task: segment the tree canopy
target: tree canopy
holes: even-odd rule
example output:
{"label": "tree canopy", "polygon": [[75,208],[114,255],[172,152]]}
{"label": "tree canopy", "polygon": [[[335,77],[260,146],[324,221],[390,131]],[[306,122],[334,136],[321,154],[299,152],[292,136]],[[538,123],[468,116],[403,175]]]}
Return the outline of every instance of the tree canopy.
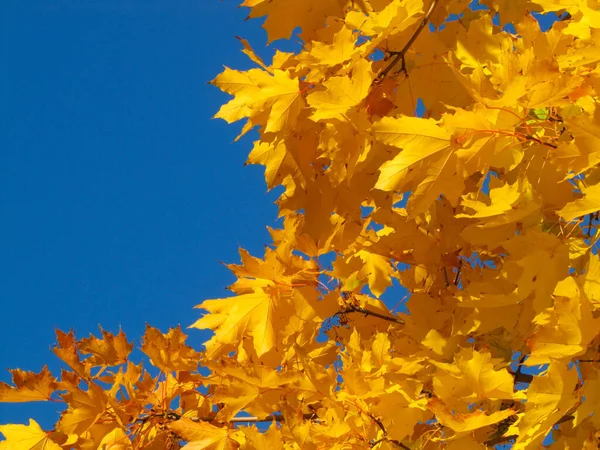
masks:
{"label": "tree canopy", "polygon": [[226,67],[211,83],[233,97],[215,114],[230,123],[245,120],[239,138],[251,131],[256,136],[247,163],[264,165],[267,188],[279,188],[278,208],[283,225],[270,229],[272,240],[261,257],[240,250],[241,263],[228,266],[236,277],[230,297],[202,301],[198,320],[190,327],[214,332],[201,350],[189,347],[180,326],[165,333],[148,326],[141,348],[153,367],[146,369],[129,359],[133,346],[122,331],[79,339],[72,333],[57,332],[56,354],[66,366],[58,378],[45,368],[39,373],[13,369],[13,385],[0,384],[0,402],[63,401],[66,407],[53,430],[42,430],[38,423],[2,425],[0,449],[270,449],[484,449],[507,445],[515,449],[591,449],[600,446],[600,261],[598,254],[600,195],[600,4],[597,0],[452,0],[244,0],[250,18],[262,18],[269,42],[300,40],[298,52],[275,50],[272,61],[263,61],[244,38],[240,43],[255,67],[245,72]]}

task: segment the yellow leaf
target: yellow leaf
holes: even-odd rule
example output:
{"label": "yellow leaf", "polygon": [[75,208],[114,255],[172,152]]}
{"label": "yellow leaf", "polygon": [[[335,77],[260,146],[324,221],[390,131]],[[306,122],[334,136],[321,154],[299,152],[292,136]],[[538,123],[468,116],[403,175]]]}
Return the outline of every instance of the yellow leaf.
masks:
{"label": "yellow leaf", "polygon": [[33,419],[29,419],[29,425],[0,425],[0,431],[7,440],[0,442],[0,450],[61,450],[60,446],[49,438],[49,433],[43,431],[39,425]]}
{"label": "yellow leaf", "polygon": [[241,430],[245,434],[246,442],[243,449],[270,450],[284,450],[284,440],[281,431],[274,422],[266,432],[261,432],[255,427],[245,427]]}
{"label": "yellow leaf", "polygon": [[[528,298],[533,292],[535,296],[532,303],[533,309],[536,313],[551,305],[551,296],[557,283],[568,275],[569,265],[568,248],[556,237],[548,233],[543,233],[535,229],[518,235],[504,243],[505,248],[509,251],[510,255],[506,260],[504,267],[506,278],[517,285],[516,292],[521,299]],[[544,261],[544,265],[540,265],[539,261]]]}
{"label": "yellow leaf", "polygon": [[564,124],[574,139],[575,147],[580,156],[573,158],[569,158],[571,162],[570,166],[564,174],[565,178],[570,178],[600,164],[600,108],[596,108],[594,115],[584,113],[577,111],[574,113],[565,114]]}
{"label": "yellow leaf", "polygon": [[378,8],[377,6],[371,11],[349,11],[346,17],[346,23],[357,29],[361,30],[361,34],[372,37],[368,42],[364,44],[366,53],[372,51],[379,43],[383,41],[391,35],[397,35],[410,28],[423,18],[423,0],[391,0],[390,2],[382,3]]}
{"label": "yellow leaf", "polygon": [[535,331],[528,340],[528,345],[531,351],[530,357],[526,360],[526,364],[532,366],[536,365],[547,364],[554,360],[570,359],[585,352],[592,341],[600,332],[600,318],[594,318],[592,314],[592,307],[589,300],[584,296],[573,295],[569,297],[559,297],[555,298],[553,307],[546,310],[537,316],[533,321],[537,326]]}
{"label": "yellow leaf", "polygon": [[282,142],[272,143],[267,143],[258,141],[249,155],[247,164],[260,164],[265,166],[265,177],[268,188],[270,189],[283,183],[283,179],[288,176],[298,179],[302,176],[297,163],[292,153]]}
{"label": "yellow leaf", "polygon": [[589,187],[582,187],[581,190],[583,197],[567,204],[566,206],[559,211],[559,215],[565,220],[569,221],[587,214],[594,213],[600,210],[600,183]]}
{"label": "yellow leaf", "polygon": [[221,299],[207,300],[196,307],[210,312],[190,326],[196,328],[214,330],[215,334],[206,344],[207,349],[213,349],[218,344],[229,345],[235,348],[245,335],[251,335],[258,355],[263,355],[275,346],[276,335],[274,326],[275,316],[275,310],[279,301],[279,296],[276,291],[270,292],[265,292],[257,288],[253,293],[240,295],[236,297]]}
{"label": "yellow leaf", "polygon": [[78,353],[77,342],[73,331],[69,332],[68,334],[56,329],[56,331],[58,346],[53,348],[53,352],[74,371],[77,375],[85,380],[90,379],[90,370],[91,368],[89,364],[82,363]]}
{"label": "yellow leaf", "polygon": [[451,149],[450,135],[447,131],[437,125],[434,120],[409,117],[384,118],[373,124],[373,134],[377,140],[387,145],[391,145],[402,149],[394,159],[383,164],[380,170],[380,175],[375,188],[383,190],[399,190],[403,181],[418,164],[425,164],[429,162],[429,158],[443,151]]}
{"label": "yellow leaf", "polygon": [[386,288],[392,284],[391,278],[390,274],[394,271],[389,261],[386,257],[362,250],[355,254],[362,260],[365,265],[361,271],[364,272],[367,277],[371,292],[378,298],[385,292]]}
{"label": "yellow leaf", "polygon": [[87,359],[86,362],[95,365],[118,365],[127,362],[127,358],[133,347],[134,343],[128,343],[125,335],[121,329],[117,336],[100,328],[104,339],[99,339],[93,336],[81,340],[78,345],[80,350],[83,354],[92,354],[93,356]]}
{"label": "yellow leaf", "polygon": [[373,133],[376,139],[385,144],[395,146],[402,149],[392,160],[384,163],[380,169],[380,175],[375,188],[387,191],[403,191],[413,190],[407,208],[411,216],[417,215],[423,212],[443,193],[456,200],[460,196],[462,179],[458,175],[457,161],[450,134],[433,120],[409,117],[384,118],[373,125]]}
{"label": "yellow leaf", "polygon": [[81,434],[94,425],[106,409],[108,403],[107,396],[97,384],[90,384],[88,391],[84,391],[80,389],[76,388],[62,395],[69,408],[62,416],[57,426],[58,430],[67,434]]}
{"label": "yellow leaf", "polygon": [[595,310],[600,309],[600,258],[598,254],[594,254],[590,252],[588,255],[588,262],[585,268],[585,272],[582,278],[583,291],[594,307]]}
{"label": "yellow leaf", "polygon": [[99,444],[98,448],[102,450],[130,450],[133,448],[130,440],[125,431],[121,428],[115,428],[101,439],[103,440]]}
{"label": "yellow leaf", "polygon": [[267,67],[260,57],[256,55],[254,51],[247,40],[237,36],[236,37],[242,44],[244,48],[242,52],[249,57],[251,61],[255,62],[258,65],[264,70],[270,73],[272,73],[271,69]]}
{"label": "yellow leaf", "polygon": [[205,449],[214,450],[232,450],[237,448],[239,444],[236,440],[242,432],[226,427],[216,427],[208,423],[201,421],[195,422],[187,418],[183,417],[182,418],[167,425],[169,429],[188,442],[187,444],[183,446],[182,450],[201,450]]}
{"label": "yellow leaf", "polygon": [[506,368],[496,369],[498,362],[493,360],[489,352],[478,352],[472,349],[464,349],[456,355],[454,364],[432,362],[438,368],[433,380],[434,388],[437,396],[447,404],[455,403],[460,399],[492,398],[497,399],[512,399],[514,380]]}
{"label": "yellow leaf", "polygon": [[467,218],[478,219],[481,227],[496,227],[524,220],[538,211],[540,207],[533,195],[530,185],[525,181],[512,184],[507,183],[497,187],[492,187],[489,192],[489,204],[482,201],[465,198],[461,201],[461,205],[468,210],[475,211],[472,213],[460,213],[455,216],[458,218]]}
{"label": "yellow leaf", "polygon": [[27,372],[17,369],[11,370],[13,381],[15,388],[5,383],[0,382],[0,402],[18,402],[41,401],[45,401],[49,400],[52,394],[56,389],[57,385],[55,379],[51,374],[46,365],[38,375],[32,372]]}
{"label": "yellow leaf", "polygon": [[308,40],[314,37],[315,32],[322,27],[327,17],[343,17],[344,9],[347,2],[343,0],[331,0],[327,1],[317,0],[245,0],[241,5],[251,8],[250,18],[267,16],[263,25],[268,35],[268,43],[281,38],[289,39],[296,27],[302,28],[302,35]]}
{"label": "yellow leaf", "polygon": [[487,398],[511,398],[513,393],[514,380],[506,368],[496,369],[490,353],[473,351],[471,356],[470,351],[466,349],[457,359],[456,363],[461,369],[465,375],[466,380],[477,395]]}
{"label": "yellow leaf", "polygon": [[330,44],[317,41],[313,41],[312,45],[307,57],[319,64],[329,68],[342,63],[350,59],[355,52],[355,48],[356,36],[352,29],[341,23],[340,29],[333,36],[333,42]]}
{"label": "yellow leaf", "polygon": [[200,354],[184,343],[187,337],[181,330],[180,326],[170,329],[168,333],[164,334],[152,327],[146,324],[146,330],[141,349],[150,359],[153,365],[164,371],[170,371],[193,370],[197,368],[199,363]]}
{"label": "yellow leaf", "polygon": [[496,424],[507,418],[515,415],[514,411],[510,409],[494,412],[488,415],[483,410],[477,410],[476,412],[464,414],[458,413],[454,413],[449,409],[438,399],[431,399],[428,405],[429,409],[433,412],[440,423],[445,426],[458,433],[470,432],[485,427]]}
{"label": "yellow leaf", "polygon": [[371,69],[371,63],[361,58],[353,67],[351,77],[347,76],[341,76],[333,77],[323,83],[325,90],[311,93],[307,98],[309,105],[316,110],[312,115],[311,118],[316,121],[331,119],[348,120],[345,114],[352,108],[358,105],[368,94],[374,75]]}
{"label": "yellow leaf", "polygon": [[578,380],[577,368],[568,369],[567,364],[553,360],[545,373],[539,376],[535,376],[526,393],[527,399],[525,412],[518,425],[519,435],[514,445],[514,450],[522,450],[540,447],[545,437],[559,419],[563,417],[578,400],[575,390]]}
{"label": "yellow leaf", "polygon": [[[449,147],[451,136],[445,129],[441,127],[432,119],[428,119],[403,116],[399,118],[386,117],[373,124],[373,134],[377,140],[387,145],[391,145],[403,149],[409,149],[413,150],[418,147],[422,148],[425,157]],[[382,183],[381,177],[379,183]]]}
{"label": "yellow leaf", "polygon": [[245,72],[241,72],[225,68],[224,72],[215,78],[211,83],[228,93],[234,95],[234,98],[222,107],[214,117],[223,119],[230,123],[246,118],[256,119],[266,113],[265,125],[264,132],[277,132],[285,128],[294,128],[298,115],[304,104],[300,91],[299,80],[291,78],[288,72],[276,69],[272,75],[261,69],[252,69]]}

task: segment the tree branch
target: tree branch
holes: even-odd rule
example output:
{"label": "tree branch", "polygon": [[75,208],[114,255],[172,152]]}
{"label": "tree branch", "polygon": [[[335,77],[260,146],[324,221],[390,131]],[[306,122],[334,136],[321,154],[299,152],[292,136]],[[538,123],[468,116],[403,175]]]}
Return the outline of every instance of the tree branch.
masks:
{"label": "tree branch", "polygon": [[410,450],[410,448],[405,445],[400,441],[387,438],[387,431],[381,420],[377,418],[369,412],[365,412],[376,424],[380,429],[383,433],[383,437],[377,440],[371,442],[371,448],[376,447],[380,442],[386,441],[391,443],[404,450]]}
{"label": "tree branch", "polygon": [[[509,436],[502,436],[495,438],[489,440],[484,442],[485,445],[490,447],[507,442],[514,439],[518,438],[518,435],[511,435]],[[562,423],[570,421],[574,419],[574,416],[568,414],[563,416],[556,422],[555,422],[554,426],[558,425]]]}
{"label": "tree branch", "polygon": [[460,279],[462,267],[463,262],[462,258],[459,262],[457,270],[457,273],[455,277],[454,284],[456,286],[458,286]]}
{"label": "tree branch", "polygon": [[404,47],[398,52],[389,53],[395,55],[393,59],[383,71],[376,77],[375,81],[382,80],[392,69],[399,61],[402,61],[401,71],[406,73],[405,56],[406,53],[428,23],[431,16],[439,0],[433,0],[429,8],[418,27]]}
{"label": "tree branch", "polygon": [[[254,416],[242,417],[235,417],[223,423],[244,423],[277,422],[285,422],[284,416],[272,414],[262,418]],[[168,412],[151,414],[137,419],[136,422],[144,423],[154,417],[160,418],[172,421],[180,420],[183,416],[180,414],[169,410]],[[214,422],[217,416],[207,416],[205,417],[188,417],[187,419],[193,422]],[[303,420],[319,421],[315,413],[303,414]]]}
{"label": "tree branch", "polygon": [[545,142],[538,138],[532,135],[526,134],[522,136],[527,140],[533,141],[539,144],[549,147],[553,149],[557,149],[559,147],[558,146],[549,142]]}
{"label": "tree branch", "polygon": [[448,277],[448,275],[446,267],[444,265],[443,269],[443,273],[445,282],[445,286],[447,289],[450,285]]}
{"label": "tree branch", "polygon": [[343,314],[348,313],[352,313],[354,312],[363,314],[366,316],[371,316],[375,317],[391,322],[404,325],[406,323],[402,319],[396,318],[398,317],[389,316],[364,308],[357,306],[348,306],[337,314],[341,313]]}

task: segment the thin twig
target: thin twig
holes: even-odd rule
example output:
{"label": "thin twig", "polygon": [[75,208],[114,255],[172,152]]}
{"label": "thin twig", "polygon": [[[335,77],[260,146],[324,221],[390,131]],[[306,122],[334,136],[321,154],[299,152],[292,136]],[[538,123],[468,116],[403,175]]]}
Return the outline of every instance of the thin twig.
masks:
{"label": "thin twig", "polygon": [[387,438],[387,431],[381,420],[375,417],[374,415],[367,411],[365,412],[376,424],[380,429],[384,435],[380,439],[376,440],[371,443],[371,448],[375,447],[380,443],[386,441],[391,443],[405,450],[410,450],[410,448],[405,445],[397,440]]}
{"label": "thin twig", "polygon": [[547,142],[545,142],[538,138],[532,135],[528,134],[523,134],[522,136],[527,140],[533,141],[539,144],[549,147],[553,149],[557,149],[558,147],[557,145]]}
{"label": "thin twig", "polygon": [[395,55],[393,59],[383,71],[377,76],[376,80],[382,80],[392,69],[398,62],[402,60],[402,66],[401,71],[406,72],[405,62],[404,58],[406,53],[428,23],[431,16],[439,0],[433,0],[429,8],[418,27],[404,47],[398,52],[390,53]]}
{"label": "thin twig", "polygon": [[[285,420],[284,416],[272,414],[262,418],[254,416],[242,417],[234,417],[223,423],[244,423],[277,422],[284,422]],[[156,417],[172,421],[180,420],[183,416],[182,415],[172,411],[159,414],[152,414],[136,419],[136,422],[144,423],[150,419]],[[213,422],[216,420],[216,416],[208,416],[206,417],[187,417],[187,419],[193,422]],[[319,421],[316,414],[312,413],[303,414],[303,420]]]}
{"label": "thin twig", "polygon": [[485,445],[489,447],[493,447],[496,445],[501,444],[515,439],[519,436],[517,435],[512,435],[508,436],[501,436],[484,442]]}
{"label": "thin twig", "polygon": [[[508,436],[502,436],[494,438],[484,442],[485,445],[490,447],[510,441],[516,439],[519,435],[510,435]],[[565,414],[559,419],[554,423],[554,426],[567,422],[574,420],[574,416],[570,414]]]}
{"label": "thin twig", "polygon": [[371,448],[375,447],[379,444],[385,441],[385,442],[389,442],[404,450],[411,450],[410,448],[401,442],[396,440],[390,439],[386,437],[381,438],[371,443]]}
{"label": "thin twig", "polygon": [[454,285],[457,286],[458,286],[460,279],[463,261],[462,258],[459,262],[457,270],[457,273],[454,281]]}
{"label": "thin twig", "polygon": [[363,314],[366,316],[371,316],[375,317],[398,324],[404,325],[405,323],[404,321],[396,317],[384,315],[374,311],[364,308],[357,306],[349,306],[335,315],[341,313],[345,314],[346,313],[352,313],[354,312]]}

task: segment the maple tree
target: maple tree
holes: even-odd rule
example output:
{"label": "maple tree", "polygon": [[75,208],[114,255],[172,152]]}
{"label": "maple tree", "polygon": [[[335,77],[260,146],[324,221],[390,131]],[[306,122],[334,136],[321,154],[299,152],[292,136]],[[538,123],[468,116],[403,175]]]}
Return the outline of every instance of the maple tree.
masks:
{"label": "maple tree", "polygon": [[[277,51],[267,65],[242,38],[243,50],[257,66],[245,72],[227,68],[211,83],[233,97],[215,116],[230,122],[246,119],[240,135],[259,130],[247,163],[264,165],[267,187],[284,186],[277,203],[284,226],[270,230],[272,242],[261,259],[241,250],[241,264],[228,266],[236,277],[231,297],[204,301],[199,307],[204,313],[191,327],[215,332],[200,352],[191,348],[179,326],[165,334],[148,326],[141,349],[160,373],[154,376],[128,358],[133,346],[122,332],[83,339],[58,331],[55,353],[67,367],[57,379],[45,367],[40,373],[12,370],[14,385],[0,384],[0,402],[64,400],[66,408],[52,431],[43,431],[37,423],[0,426],[0,449],[350,449],[483,449],[509,443],[516,449],[591,449],[600,446],[600,261],[598,254],[600,195],[600,3],[595,0],[482,0],[480,9],[463,0],[244,0],[251,17],[262,17],[270,41],[289,39],[298,26],[303,47],[296,52]],[[558,19],[544,32],[533,14],[556,14]]]}

